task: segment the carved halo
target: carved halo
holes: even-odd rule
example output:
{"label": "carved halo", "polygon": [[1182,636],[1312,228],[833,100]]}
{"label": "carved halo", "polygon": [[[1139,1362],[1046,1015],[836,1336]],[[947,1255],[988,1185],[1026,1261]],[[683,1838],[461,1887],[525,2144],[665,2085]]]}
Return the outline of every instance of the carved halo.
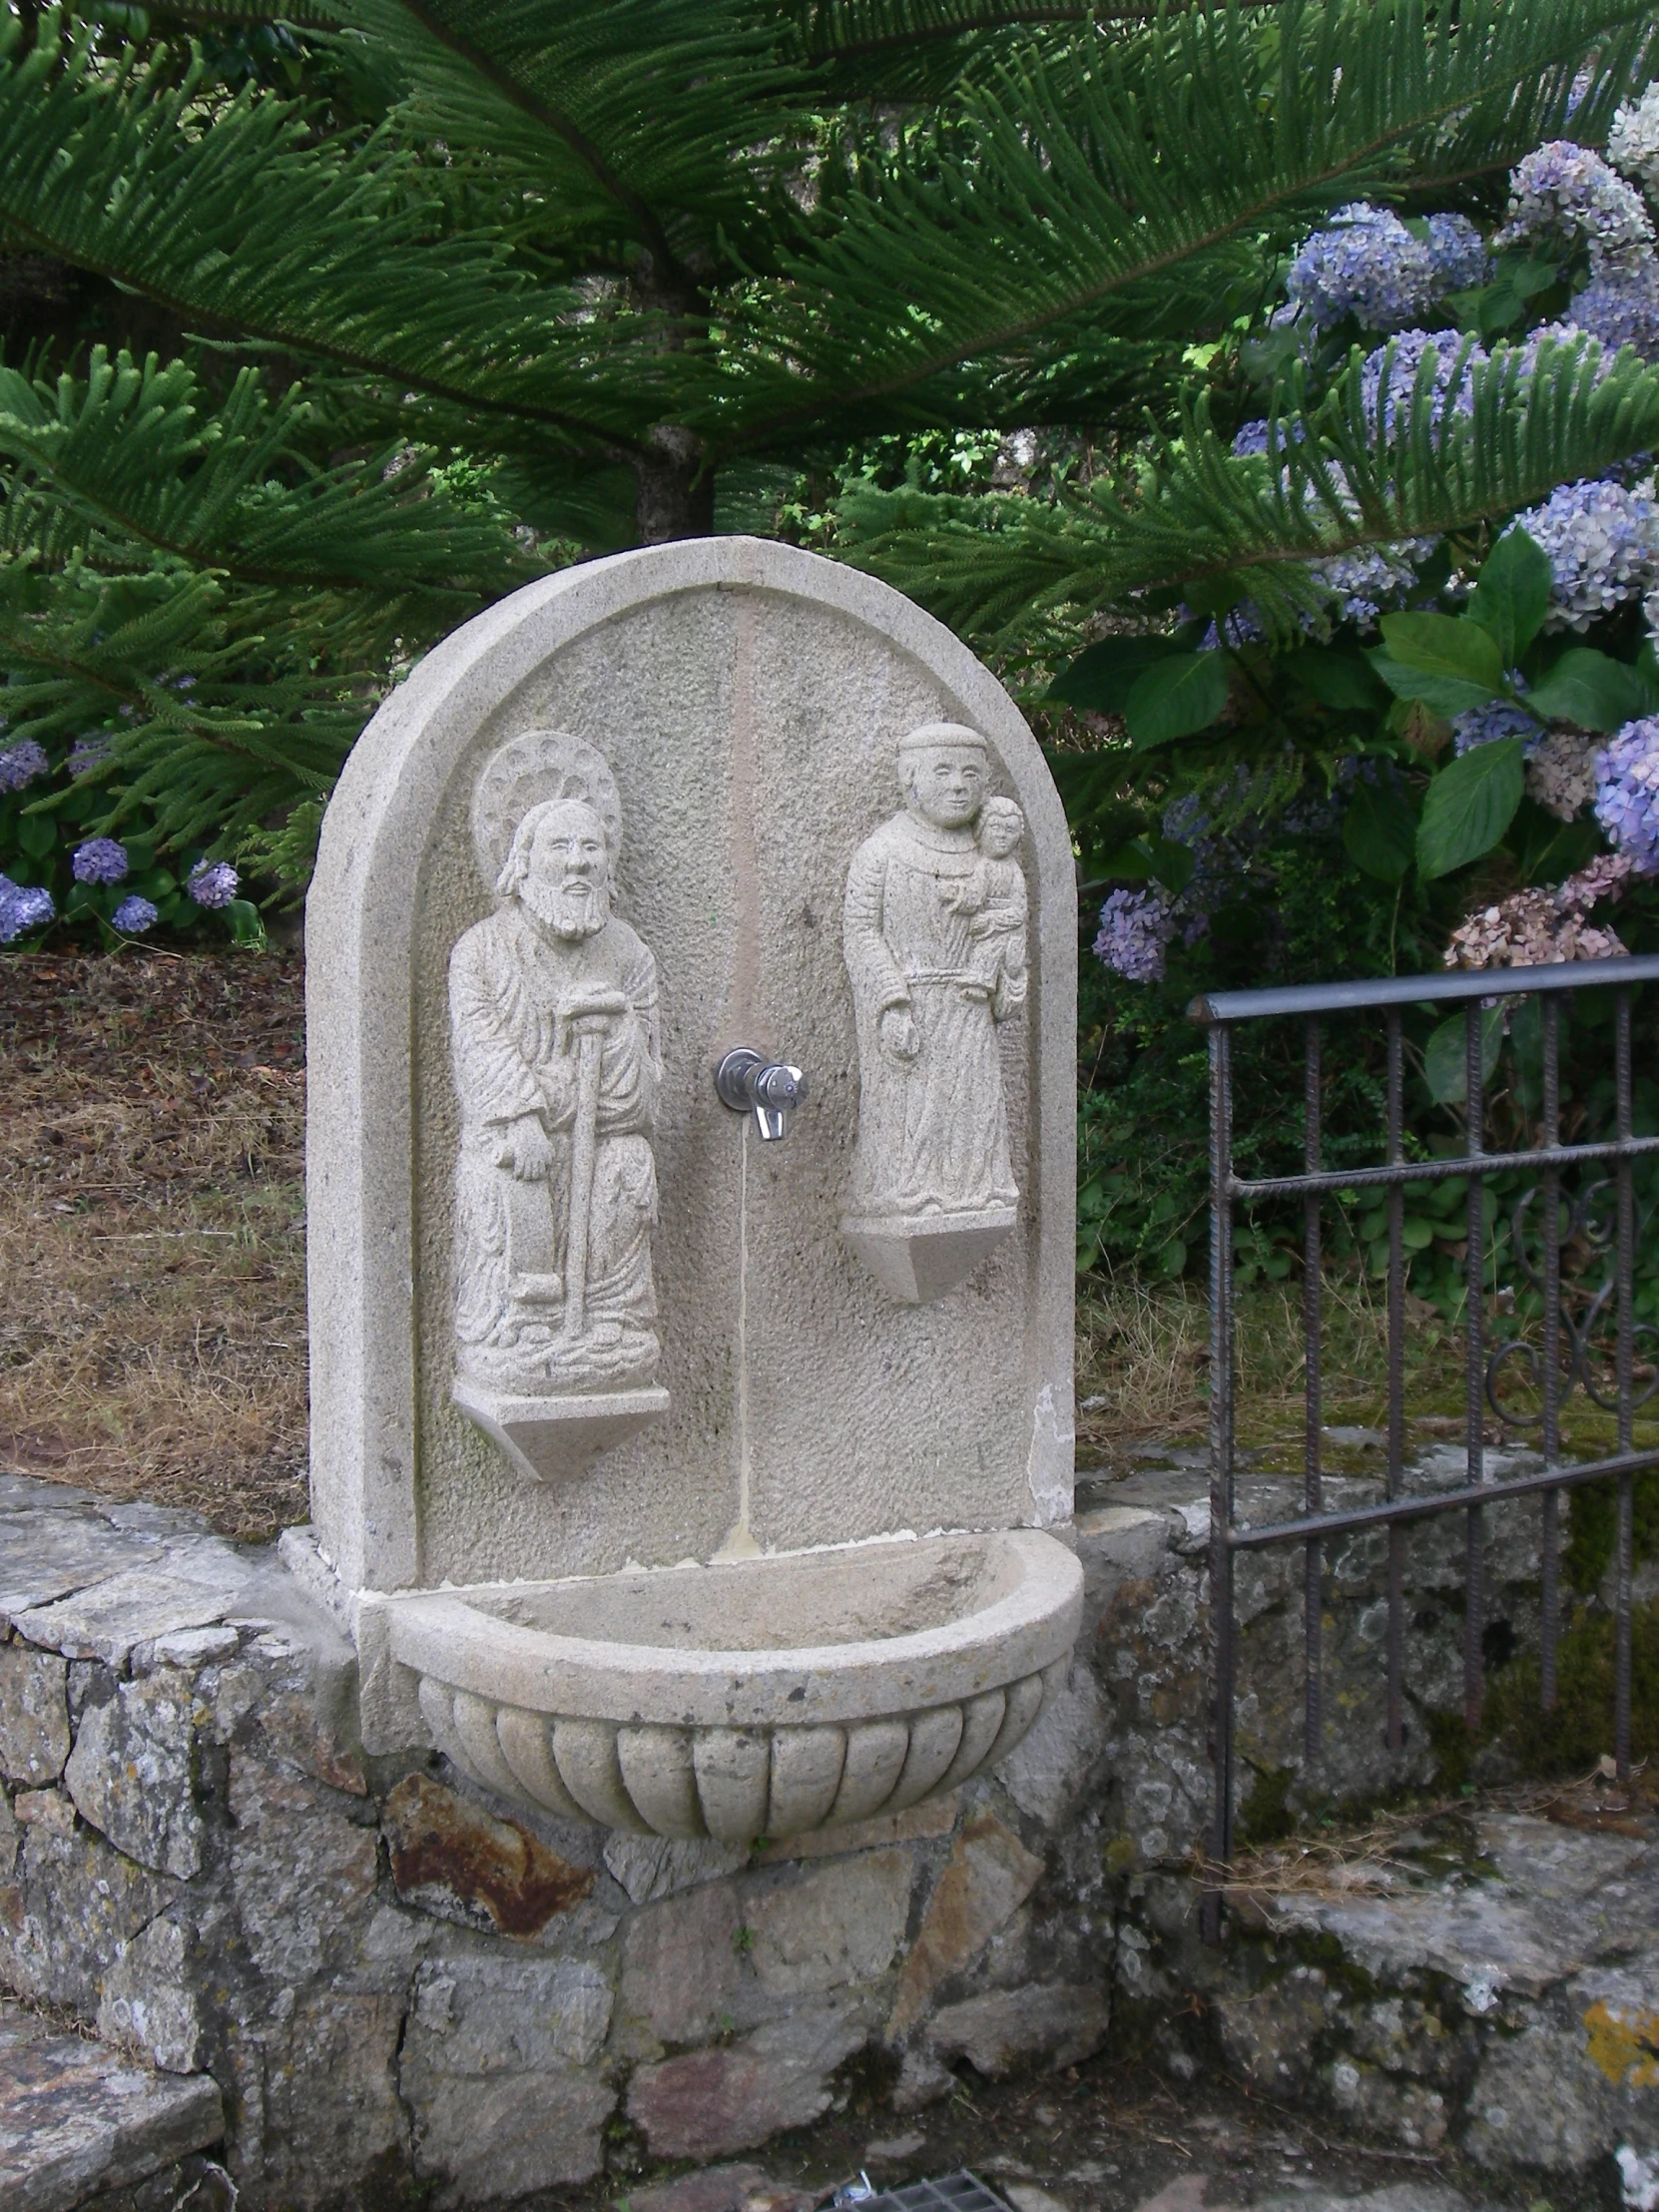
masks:
{"label": "carved halo", "polygon": [[498,748],[486,761],[474,787],[471,822],[475,852],[486,885],[493,889],[507,855],[516,828],[530,808],[553,799],[579,799],[595,810],[603,825],[611,860],[615,861],[621,839],[622,822],[619,794],[606,761],[594,747],[573,735],[534,729],[517,736]]}

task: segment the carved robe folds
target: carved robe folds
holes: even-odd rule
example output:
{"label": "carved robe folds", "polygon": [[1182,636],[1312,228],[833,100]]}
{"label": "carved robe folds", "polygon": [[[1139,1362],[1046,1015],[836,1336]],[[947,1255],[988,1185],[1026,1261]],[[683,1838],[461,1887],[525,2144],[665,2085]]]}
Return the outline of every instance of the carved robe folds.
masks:
{"label": "carved robe folds", "polygon": [[1023,1004],[1026,988],[1022,881],[1016,918],[1001,930],[984,924],[1001,920],[985,892],[987,863],[969,833],[937,829],[907,813],[888,819],[860,845],[849,865],[843,911],[843,950],[854,1001],[859,1070],[859,1118],[850,1207],[840,1226],[843,1239],[891,1294],[913,1304],[935,1300],[964,1280],[1014,1224],[1019,1193],[1012,1169],[996,1027]]}
{"label": "carved robe folds", "polygon": [[[460,1377],[523,1393],[602,1388],[651,1377],[659,1361],[649,1237],[657,1210],[650,1136],[661,1078],[655,961],[633,930],[613,916],[596,935],[572,941],[552,936],[514,903],[468,929],[455,946],[450,968],[451,1048],[462,1126],[456,1176],[457,1364]],[[580,1143],[586,1061],[592,1145],[579,1331],[569,1327],[573,1155]],[[625,1011],[568,1018],[572,999],[614,992]],[[536,1156],[535,1129],[547,1138],[545,1162]]]}

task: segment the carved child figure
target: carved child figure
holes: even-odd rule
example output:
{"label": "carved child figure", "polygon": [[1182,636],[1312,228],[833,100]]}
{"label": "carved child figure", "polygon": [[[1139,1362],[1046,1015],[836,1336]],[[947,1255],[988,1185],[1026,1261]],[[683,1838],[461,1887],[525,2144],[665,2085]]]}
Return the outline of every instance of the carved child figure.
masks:
{"label": "carved child figure", "polygon": [[1024,873],[1015,855],[1025,832],[1025,815],[1012,799],[993,797],[984,800],[978,819],[976,840],[980,856],[971,873],[944,890],[947,905],[966,918],[973,951],[971,966],[981,975],[989,993],[993,1020],[1000,1022],[1024,1001],[1027,987],[1028,894]]}

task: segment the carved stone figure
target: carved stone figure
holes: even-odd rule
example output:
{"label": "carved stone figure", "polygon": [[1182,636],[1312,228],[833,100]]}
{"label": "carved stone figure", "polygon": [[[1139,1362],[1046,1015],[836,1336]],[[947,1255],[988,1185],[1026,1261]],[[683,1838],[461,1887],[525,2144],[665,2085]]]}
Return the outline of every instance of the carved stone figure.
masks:
{"label": "carved stone figure", "polygon": [[[474,805],[474,833],[497,908],[458,939],[449,966],[451,1064],[462,1119],[455,1183],[457,1396],[466,1404],[465,1383],[533,1398],[609,1389],[649,1380],[659,1361],[650,1241],[658,1206],[651,1134],[661,1080],[655,959],[637,934],[611,911],[611,879],[621,820],[608,769],[592,748],[544,732],[504,747],[485,769]],[[548,792],[512,819],[527,790]]]}
{"label": "carved stone figure", "polygon": [[996,1029],[1022,1006],[1026,993],[1027,891],[1017,854],[1025,820],[1013,801],[988,797],[985,741],[965,726],[933,723],[911,732],[900,743],[898,765],[905,806],[859,846],[847,871],[842,942],[854,999],[860,1082],[851,1210],[841,1234],[895,1295],[912,1300],[939,1297],[965,1275],[1013,1225],[1019,1192],[1012,1168]]}

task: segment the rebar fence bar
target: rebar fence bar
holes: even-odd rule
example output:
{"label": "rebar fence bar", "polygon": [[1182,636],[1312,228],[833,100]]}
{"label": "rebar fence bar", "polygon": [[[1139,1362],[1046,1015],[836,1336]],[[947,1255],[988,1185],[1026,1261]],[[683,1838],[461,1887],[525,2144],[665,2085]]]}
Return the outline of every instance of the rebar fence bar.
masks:
{"label": "rebar fence bar", "polygon": [[[1659,1464],[1659,1446],[1635,1448],[1635,1414],[1659,1381],[1636,1392],[1634,1339],[1657,1334],[1634,1316],[1636,1217],[1633,1162],[1659,1152],[1659,1136],[1634,1135],[1631,1052],[1632,989],[1659,978],[1659,955],[1519,969],[1467,971],[1344,984],[1208,994],[1190,1008],[1208,1030],[1210,1085],[1210,1687],[1214,1795],[1203,1927],[1218,1939],[1224,1877],[1234,1855],[1237,1660],[1235,1563],[1241,1551],[1299,1545],[1304,1548],[1304,1760],[1311,1771],[1322,1759],[1321,1637],[1323,1564],[1333,1540],[1365,1528],[1386,1530],[1386,1748],[1403,1749],[1405,1690],[1404,1548],[1407,1525],[1447,1513],[1464,1514],[1463,1720],[1475,1730],[1482,1716],[1486,1516],[1495,1506],[1541,1493],[1539,1691],[1546,1710],[1555,1704],[1560,1622],[1560,1495],[1595,1480],[1615,1483],[1613,1744],[1619,1779],[1629,1780],[1631,1749],[1633,1486],[1636,1473]],[[1238,1208],[1301,1199],[1305,1399],[1301,1513],[1259,1526],[1237,1518],[1235,1225]],[[1386,1195],[1386,1476],[1382,1499],[1343,1510],[1327,1510],[1324,1478],[1323,1242],[1327,1211],[1337,1195],[1370,1191]],[[1467,1178],[1462,1310],[1463,1480],[1457,1488],[1405,1491],[1406,1186]],[[1301,1172],[1247,1178],[1235,1172],[1234,1038],[1244,1025],[1278,1020],[1302,1024],[1304,1083]],[[1372,1164],[1326,1165],[1323,1056],[1327,1018],[1377,1013],[1386,1021],[1384,1158]],[[1464,1151],[1406,1157],[1404,1010],[1463,1006]],[[1487,1009],[1538,996],[1542,1062],[1537,1141],[1523,1150],[1486,1150]],[[1560,1015],[1568,998],[1608,990],[1613,1000],[1612,1133],[1590,1141],[1562,1141]],[[1489,1182],[1515,1170],[1531,1179],[1510,1216],[1510,1252],[1540,1311],[1541,1344],[1488,1330]],[[1562,1460],[1561,1404],[1578,1387],[1616,1422],[1616,1449],[1597,1458]],[[1512,1478],[1486,1478],[1486,1407],[1506,1421],[1536,1427],[1541,1468]],[[1563,1249],[1605,1253],[1608,1277],[1571,1307],[1563,1297]],[[1499,1403],[1497,1382],[1512,1361],[1536,1388],[1536,1413]],[[1604,1337],[1611,1307],[1613,1390],[1598,1386],[1592,1338]],[[1611,1186],[1611,1231],[1596,1226]]]}

